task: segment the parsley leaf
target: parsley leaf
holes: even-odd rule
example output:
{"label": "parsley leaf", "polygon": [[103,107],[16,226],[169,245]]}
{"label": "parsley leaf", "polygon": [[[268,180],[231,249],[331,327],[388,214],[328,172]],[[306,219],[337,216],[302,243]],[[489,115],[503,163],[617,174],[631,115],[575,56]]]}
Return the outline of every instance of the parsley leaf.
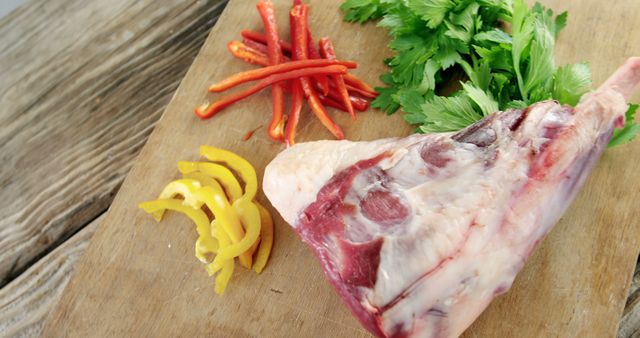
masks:
{"label": "parsley leaf", "polygon": [[563,66],[557,69],[554,76],[554,80],[553,97],[561,103],[575,106],[583,95],[590,89],[592,83],[590,69],[586,63],[575,64]]}
{"label": "parsley leaf", "polygon": [[456,131],[469,125],[482,118],[482,115],[478,114],[477,110],[472,101],[467,95],[463,94],[462,95],[449,97],[435,96],[432,99],[421,106],[421,111],[413,114],[408,114],[404,117],[406,121],[418,120],[423,121],[418,131],[423,132]]}
{"label": "parsley leaf", "polygon": [[615,130],[612,137],[608,147],[612,147],[630,142],[640,133],[640,123],[635,123],[634,121],[635,115],[640,105],[636,104],[631,104],[626,114],[626,120],[624,128]]}
{"label": "parsley leaf", "polygon": [[483,114],[483,116],[487,116],[494,112],[498,111],[498,105],[496,101],[492,97],[491,93],[488,93],[469,83],[463,83],[462,85],[464,91],[468,96],[480,109]]}
{"label": "parsley leaf", "polygon": [[380,0],[346,0],[340,7],[345,13],[345,20],[349,22],[356,22],[363,23],[370,20],[378,19],[384,15],[386,8],[382,4]]}
{"label": "parsley leaf", "polygon": [[448,13],[455,5],[455,1],[447,0],[408,0],[408,8],[421,17],[427,23],[427,27],[431,28],[435,28],[441,24]]}
{"label": "parsley leaf", "polygon": [[[591,73],[586,62],[557,67],[554,58],[555,43],[559,33],[567,24],[568,16],[567,11],[555,16],[552,10],[537,3],[529,9],[524,0],[347,0],[341,5],[346,21],[363,23],[372,20],[379,20],[378,25],[388,30],[391,37],[390,48],[395,54],[385,61],[390,71],[380,77],[386,87],[376,89],[379,94],[371,106],[391,114],[402,108],[406,122],[417,126],[419,132],[438,132],[459,130],[494,112],[511,108],[524,108],[538,101],[553,99],[563,104],[576,105],[580,99],[591,87]],[[627,123],[624,129],[616,130],[611,141],[611,146],[627,142],[640,132],[640,125],[632,122],[638,105],[632,105],[627,115]],[[451,90],[451,84],[462,84]],[[508,32],[504,26],[511,26]]]}

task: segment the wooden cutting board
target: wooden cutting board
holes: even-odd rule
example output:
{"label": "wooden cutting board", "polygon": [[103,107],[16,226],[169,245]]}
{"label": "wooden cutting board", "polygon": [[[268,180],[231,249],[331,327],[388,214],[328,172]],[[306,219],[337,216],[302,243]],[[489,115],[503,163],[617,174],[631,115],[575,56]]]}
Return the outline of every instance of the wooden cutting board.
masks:
{"label": "wooden cutting board", "polygon": [[[266,138],[265,127],[270,117],[270,94],[265,91],[226,110],[210,120],[200,121],[192,113],[193,107],[213,97],[205,92],[209,83],[250,67],[229,56],[225,46],[244,28],[261,28],[254,1],[232,0],[205,44],[123,185],[59,304],[50,317],[44,331],[44,336],[96,336],[337,337],[364,337],[368,336],[324,279],[319,264],[290,228],[276,213],[276,241],[271,261],[261,276],[238,267],[224,297],[215,296],[213,282],[193,255],[195,229],[185,217],[171,213],[158,225],[136,206],[139,202],[155,198],[165,184],[179,176],[175,165],[180,160],[198,160],[198,145],[205,144],[230,149],[248,158],[256,167],[261,178],[265,165],[283,148]],[[640,140],[632,144],[606,152],[577,200],[531,258],[508,294],[497,298],[464,336],[471,337],[607,337],[615,334],[640,244],[640,213],[637,202],[640,198],[640,179],[635,166],[640,157]],[[545,4],[557,11],[570,10],[569,26],[561,35],[556,53],[559,64],[589,60],[597,85],[630,55],[640,55],[640,3],[636,0],[618,0],[613,4],[599,0],[578,1],[546,0]],[[311,1],[311,24],[315,37],[332,36],[341,58],[359,61],[361,67],[354,72],[373,84],[384,70],[382,59],[388,55],[386,32],[370,24],[362,26],[342,22],[337,0],[325,1]],[[413,130],[402,121],[401,114],[389,117],[375,110],[360,115],[358,123],[351,123],[345,113],[334,114],[350,140],[369,140],[383,137],[407,135]],[[330,134],[306,111],[299,131],[300,141],[330,138]],[[282,31],[288,28],[287,12],[290,0],[276,1]],[[248,142],[242,141],[243,134],[259,126],[264,126]],[[261,194],[260,201],[269,204]]]}

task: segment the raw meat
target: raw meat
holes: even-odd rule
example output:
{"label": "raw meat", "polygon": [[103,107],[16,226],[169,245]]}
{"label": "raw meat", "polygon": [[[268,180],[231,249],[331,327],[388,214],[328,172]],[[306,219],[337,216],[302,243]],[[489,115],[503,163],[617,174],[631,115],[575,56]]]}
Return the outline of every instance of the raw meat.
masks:
{"label": "raw meat", "polygon": [[506,292],[533,249],[558,220],[577,193],[608,142],[615,127],[623,126],[627,105],[625,101],[640,81],[640,58],[633,58],[622,67],[598,90],[585,96],[576,108],[548,101],[535,104],[525,109],[515,109],[496,113],[457,133],[414,135],[400,139],[384,139],[371,142],[323,141],[300,144],[282,152],[265,168],[264,191],[274,206],[317,255],[328,279],[354,314],[369,331],[380,337],[457,337],[472,323],[496,295]]}

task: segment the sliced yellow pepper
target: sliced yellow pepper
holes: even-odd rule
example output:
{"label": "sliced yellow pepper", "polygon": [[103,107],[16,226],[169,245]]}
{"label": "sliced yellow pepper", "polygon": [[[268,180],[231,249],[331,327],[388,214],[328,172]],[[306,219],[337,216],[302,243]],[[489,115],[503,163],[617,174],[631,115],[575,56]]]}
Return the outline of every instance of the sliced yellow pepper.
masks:
{"label": "sliced yellow pepper", "polygon": [[272,218],[270,214],[266,208],[260,204],[256,202],[258,208],[260,213],[261,224],[260,245],[257,252],[254,263],[253,268],[255,272],[260,273],[265,267],[271,252],[273,244],[274,234],[273,222]]}
{"label": "sliced yellow pepper", "polygon": [[[251,253],[252,257],[256,252],[257,251],[260,244],[261,240],[260,236],[259,236],[255,243],[250,247],[249,252]],[[254,261],[253,267],[255,267],[255,258]]]}
{"label": "sliced yellow pepper", "polygon": [[[200,149],[201,154],[210,161],[222,162],[236,172],[244,182],[244,190],[232,171],[219,163],[199,162],[178,162],[178,168],[184,178],[169,183],[162,192],[158,200],[143,203],[139,206],[153,215],[156,220],[160,221],[165,210],[175,210],[185,214],[195,222],[199,237],[195,245],[195,255],[201,261],[207,264],[205,268],[210,276],[220,272],[215,278],[215,293],[223,294],[232,276],[234,269],[234,258],[238,257],[241,264],[248,268],[252,267],[254,252],[255,258],[254,270],[259,273],[264,269],[272,249],[274,236],[273,221],[268,211],[260,204],[254,201],[258,186],[257,176],[254,168],[243,158],[229,151],[203,145]],[[205,204],[215,219],[209,223],[209,216],[201,209]],[[215,254],[213,261],[209,262],[208,254]],[[174,198],[180,195],[184,200]]]}
{"label": "sliced yellow pepper", "polygon": [[200,236],[196,241],[195,246],[195,255],[201,262],[206,264],[210,263],[210,261],[206,254],[213,254],[217,253],[217,247],[215,251],[211,251],[203,244],[202,243]]}
{"label": "sliced yellow pepper", "polygon": [[[229,203],[225,194],[220,190],[210,186],[203,186],[198,181],[191,179],[180,179],[169,183],[162,193],[160,197],[173,196],[180,193],[184,198],[183,203],[195,209],[200,209],[204,203],[218,220],[217,224],[224,228],[231,240],[232,244],[223,257],[217,260],[215,258],[216,266],[225,260],[234,258],[239,256],[240,263],[247,268],[251,268],[252,264],[252,257],[249,253],[245,253],[252,243],[246,243],[253,238],[246,235],[238,217]],[[239,252],[238,248],[245,249]]]}
{"label": "sliced yellow pepper", "polygon": [[[223,262],[222,272],[215,278],[215,292],[221,296],[223,294],[229,282],[234,270],[234,262],[233,258]],[[216,227],[216,219],[211,224],[211,228],[216,230],[216,234],[220,242],[220,248],[222,249],[227,248],[230,244],[230,240],[223,227]],[[214,275],[216,272],[211,269],[212,263],[207,265],[206,269],[210,276]]]}
{"label": "sliced yellow pepper", "polygon": [[198,181],[203,186],[210,186],[217,190],[224,191],[218,181],[211,177],[201,172],[195,171],[196,172],[185,173],[183,174],[183,178],[188,179],[192,179]]}
{"label": "sliced yellow pepper", "polygon": [[[261,228],[260,213],[257,206],[252,202],[257,192],[257,176],[255,170],[247,160],[232,152],[214,147],[206,146],[200,146],[200,154],[211,161],[223,162],[238,173],[245,184],[244,195],[239,199],[233,202],[233,206],[240,218],[247,232],[247,237],[255,235],[256,240]],[[221,268],[221,262],[227,257],[225,252],[221,251],[214,260],[212,268],[217,269]],[[236,252],[229,250],[231,254]],[[217,258],[221,260],[216,262]],[[236,249],[240,250],[240,246]]]}
{"label": "sliced yellow pepper", "polygon": [[[204,211],[184,205],[182,200],[172,199],[160,199],[158,200],[144,202],[139,205],[144,211],[153,215],[157,213],[158,211],[171,210],[183,213],[193,221],[196,225],[196,229],[199,235],[200,244],[204,246],[208,252],[216,253],[219,248],[219,242],[211,235],[209,219]],[[196,245],[196,253],[198,252],[197,243]]]}
{"label": "sliced yellow pepper", "polygon": [[[217,190],[223,191],[219,183],[215,179],[200,172],[192,172],[183,174],[184,178],[197,180],[204,186],[210,186]],[[204,245],[201,245],[199,238],[196,242],[196,251],[195,255],[201,262],[206,263],[210,263],[205,254],[212,253],[217,253],[217,249],[215,252],[209,252]]]}
{"label": "sliced yellow pepper", "polygon": [[[184,200],[182,203],[197,209],[201,208],[203,203],[195,198],[191,192],[201,187],[201,185],[198,181],[187,179],[182,180],[177,180],[170,183],[164,188],[159,197],[159,199],[172,199],[178,195],[183,196]],[[164,209],[163,209],[153,213],[153,217],[159,222],[162,218],[164,213]]]}
{"label": "sliced yellow pepper", "polygon": [[[219,194],[216,194],[212,187],[203,187],[198,192],[200,197],[215,216],[217,225],[227,233],[233,244],[225,248],[220,248],[212,264],[214,265],[214,271],[218,271],[222,267],[222,263],[235,257],[239,257],[240,261],[245,267],[250,268],[252,258],[248,250],[257,239],[259,232],[259,224],[256,226],[248,226],[246,235],[240,223],[238,216],[234,210],[229,204],[227,199]],[[243,263],[244,259],[248,264]]]}
{"label": "sliced yellow pepper", "polygon": [[241,186],[231,171],[227,168],[219,164],[202,162],[190,162],[182,161],[178,163],[178,170],[183,174],[196,172],[198,171],[215,179],[220,183],[229,197],[232,203],[243,195]]}
{"label": "sliced yellow pepper", "polygon": [[255,197],[257,190],[257,176],[255,170],[247,160],[240,156],[230,151],[209,146],[200,146],[200,154],[210,161],[226,163],[229,167],[237,172],[245,183],[245,191],[244,195],[251,201]]}

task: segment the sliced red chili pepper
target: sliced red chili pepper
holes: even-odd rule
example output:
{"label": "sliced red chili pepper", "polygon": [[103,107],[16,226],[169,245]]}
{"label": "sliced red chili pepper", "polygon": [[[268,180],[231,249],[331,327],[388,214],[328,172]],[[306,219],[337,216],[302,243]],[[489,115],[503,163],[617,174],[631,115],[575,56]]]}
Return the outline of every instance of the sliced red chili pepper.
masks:
{"label": "sliced red chili pepper", "polygon": [[[316,46],[310,31],[309,27],[306,28],[308,39],[307,37],[308,51],[308,55],[309,59],[321,59],[322,57]],[[313,78],[318,84],[320,88],[323,95],[327,95],[329,91],[329,81],[328,77],[324,76],[317,76]]]}
{"label": "sliced red chili pepper", "polygon": [[354,75],[352,74],[347,74],[343,77],[348,89],[351,87],[350,91],[351,90],[357,92],[365,97],[373,98],[377,97],[377,92],[369,85]]}
{"label": "sliced red chili pepper", "polygon": [[318,95],[321,102],[325,105],[334,108],[338,109],[344,112],[348,112],[347,109],[342,103],[331,98],[323,95]]}
{"label": "sliced red chili pepper", "polygon": [[273,139],[279,141],[284,141],[284,131],[285,121],[284,112],[285,106],[284,89],[283,85],[279,83],[272,86],[272,105],[273,109],[272,118],[267,131],[268,135]]}
{"label": "sliced red chili pepper", "polygon": [[263,89],[271,85],[282,81],[301,78],[311,76],[318,74],[332,75],[335,74],[344,74],[347,72],[347,68],[341,65],[331,65],[331,66],[300,69],[284,73],[274,74],[260,81],[250,88],[235,93],[225,97],[211,104],[198,107],[194,113],[201,118],[209,118],[226,107]]}
{"label": "sliced red chili pepper", "polygon": [[[283,62],[284,58],[279,42],[280,40],[275,15],[274,7],[272,1],[261,1],[256,5],[263,22],[265,32],[267,47],[267,56],[271,65],[277,65]],[[282,84],[275,83],[272,88],[273,109],[271,122],[268,128],[268,133],[270,137],[276,140],[283,140],[284,136],[284,90]]]}
{"label": "sliced red chili pepper", "polygon": [[[332,107],[340,110],[346,113],[348,113],[347,109],[341,102],[334,99],[330,97],[322,96],[324,95],[319,95],[319,97],[321,101],[324,105]],[[357,111],[362,112],[366,111],[368,109],[369,103],[369,102],[360,98],[360,100],[363,100],[361,106],[353,105],[353,106]]]}
{"label": "sliced red chili pepper", "polygon": [[[357,119],[350,99],[348,91],[345,84],[343,76],[332,76],[331,78],[339,94],[340,94],[343,105],[346,107],[353,120]],[[338,60],[332,43],[330,39],[325,37],[326,38],[321,38],[319,43],[322,55],[325,59],[332,60]],[[324,95],[328,95],[328,93]]]}
{"label": "sliced red chili pepper", "polygon": [[[292,56],[294,60],[303,60],[308,59],[308,45],[307,24],[308,10],[306,5],[295,5],[290,11],[290,22],[292,45],[293,49]],[[301,77],[300,82],[308,102],[312,110],[316,116],[327,129],[338,139],[343,139],[344,135],[340,127],[331,119],[319,98],[308,77]]]}
{"label": "sliced red chili pepper", "polygon": [[243,136],[242,140],[244,141],[248,141],[258,129],[259,129],[263,126],[259,126],[254,129],[249,131]]}
{"label": "sliced red chili pepper", "polygon": [[274,74],[281,73],[298,69],[327,66],[337,64],[342,65],[348,68],[357,68],[357,63],[350,61],[342,61],[334,60],[320,59],[318,60],[304,60],[294,61],[252,70],[235,74],[209,87],[209,92],[220,92],[249,81],[258,80]]}
{"label": "sliced red chili pepper", "polygon": [[[228,43],[228,48],[231,53],[237,58],[249,63],[265,67],[270,65],[268,58],[267,53],[250,47],[239,41],[232,41]],[[289,63],[290,59],[286,56],[284,56],[284,61]]]}
{"label": "sliced red chili pepper", "polygon": [[261,0],[256,6],[259,12],[264,25],[266,42],[268,50],[267,54],[272,65],[282,63],[284,60],[283,54],[279,42],[280,40],[275,15],[275,10],[272,2]]}
{"label": "sliced red chili pepper", "polygon": [[269,66],[269,61],[266,55],[258,51],[247,46],[239,41],[232,41],[227,44],[228,50],[236,57],[249,63],[258,65],[263,66]]}
{"label": "sliced red chili pepper", "polygon": [[305,21],[308,14],[306,6],[300,5],[295,5],[290,11],[289,15],[290,21],[290,31],[292,46],[292,60],[305,60],[309,59],[308,38]]}
{"label": "sliced red chili pepper", "polygon": [[300,116],[304,101],[304,93],[301,87],[300,81],[296,80],[292,80],[292,100],[291,109],[287,123],[285,133],[285,140],[287,147],[293,146],[295,143],[295,137],[298,123],[299,123]]}
{"label": "sliced red chili pepper", "polygon": [[[267,41],[265,34],[258,32],[250,30],[241,30],[241,35],[246,39],[261,43],[266,45]],[[292,49],[291,45],[288,41],[280,40],[279,43],[281,47],[283,53],[290,54]]]}
{"label": "sliced red chili pepper", "polygon": [[369,107],[369,103],[370,102],[365,99],[359,97],[351,96],[350,94],[349,98],[354,109],[358,111],[362,112],[366,111]]}
{"label": "sliced red chili pepper", "polygon": [[248,47],[265,54],[266,56],[268,52],[267,45],[250,39],[244,38],[243,39],[243,43]]}
{"label": "sliced red chili pepper", "polygon": [[[353,108],[358,111],[362,112],[367,110],[369,106],[369,101],[363,98],[355,96],[349,95],[349,100]],[[336,101],[341,102],[342,98],[340,94],[333,90],[332,89],[329,93],[328,97]]]}
{"label": "sliced red chili pepper", "polygon": [[[353,107],[356,111],[362,112],[367,110],[369,106],[369,101],[365,98],[353,95],[349,95],[349,99]],[[340,102],[342,101],[342,97],[338,92],[334,84],[331,84],[329,93],[326,97],[330,98],[335,101]],[[341,106],[344,107],[344,104],[341,103]],[[345,112],[349,112],[346,109]]]}
{"label": "sliced red chili pepper", "polygon": [[301,78],[300,81],[304,92],[307,97],[308,102],[312,110],[316,116],[321,122],[336,138],[340,140],[344,139],[344,134],[341,129],[331,118],[328,114],[325,107],[320,100],[317,93],[312,87],[311,82],[309,78]]}
{"label": "sliced red chili pepper", "polygon": [[[364,98],[373,99],[377,98],[377,93],[373,93],[356,88],[348,84],[346,84],[346,87],[350,94],[356,94]],[[346,83],[346,79],[345,82]]]}

